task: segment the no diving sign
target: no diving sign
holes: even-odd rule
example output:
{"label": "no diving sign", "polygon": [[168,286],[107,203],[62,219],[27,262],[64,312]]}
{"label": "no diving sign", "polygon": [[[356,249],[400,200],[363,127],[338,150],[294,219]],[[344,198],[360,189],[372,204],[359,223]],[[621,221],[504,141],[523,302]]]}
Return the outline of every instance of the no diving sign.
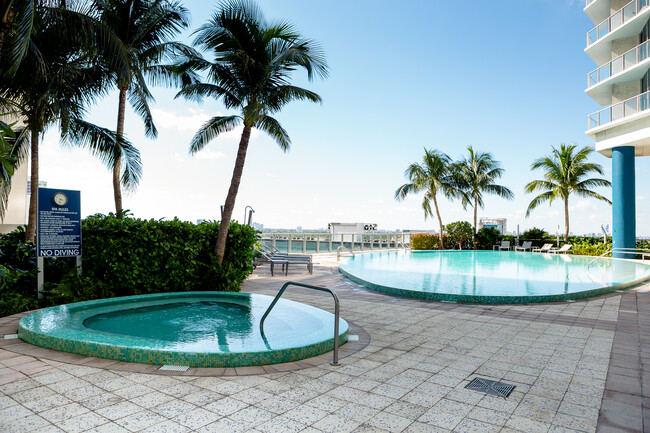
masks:
{"label": "no diving sign", "polygon": [[38,188],[37,242],[38,257],[64,257],[81,256],[81,229],[80,206],[80,191],[54,189],[48,188]]}

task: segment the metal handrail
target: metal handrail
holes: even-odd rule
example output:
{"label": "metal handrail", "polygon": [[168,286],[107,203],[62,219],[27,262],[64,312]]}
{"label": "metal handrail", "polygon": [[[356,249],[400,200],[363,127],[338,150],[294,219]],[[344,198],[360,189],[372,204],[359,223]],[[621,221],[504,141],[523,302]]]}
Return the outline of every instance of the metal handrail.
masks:
{"label": "metal handrail", "polygon": [[342,250],[347,250],[353,256],[351,257],[355,257],[355,252],[350,249],[342,245],[337,248],[337,263],[340,259]]}
{"label": "metal handrail", "polygon": [[624,248],[613,248],[604,253],[590,261],[586,267],[588,271],[591,264],[600,259],[611,253],[618,252],[630,254],[634,253],[635,255],[638,254],[650,253],[650,249],[638,248]]}
{"label": "metal handrail", "polygon": [[638,15],[643,9],[649,6],[648,0],[632,0],[621,8],[612,14],[588,32],[587,33],[587,47],[595,43],[608,34]]}
{"label": "metal handrail", "polygon": [[307,288],[320,291],[329,292],[333,296],[335,304],[334,340],[334,347],[333,360],[330,364],[334,366],[339,366],[340,364],[338,360],[338,352],[339,344],[338,346],[339,332],[339,318],[340,312],[338,295],[332,290],[333,289],[290,281],[284,284],[264,314],[260,322],[260,331],[264,339],[263,325],[266,318],[284,292],[287,287],[291,285]]}

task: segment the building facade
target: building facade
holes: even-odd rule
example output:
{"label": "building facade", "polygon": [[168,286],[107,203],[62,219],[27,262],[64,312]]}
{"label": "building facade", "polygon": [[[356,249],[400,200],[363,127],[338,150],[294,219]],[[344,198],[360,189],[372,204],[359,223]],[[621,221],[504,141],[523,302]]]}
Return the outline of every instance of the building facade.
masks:
{"label": "building facade", "polygon": [[601,105],[606,107],[588,116],[587,135],[595,140],[596,151],[610,158],[612,162],[612,201],[613,205],[612,224],[612,239],[615,248],[634,248],[636,243],[635,168],[635,157],[650,155],[650,0],[586,0],[585,13],[596,26],[587,33],[585,53],[596,63],[597,68],[588,74],[586,93]]}

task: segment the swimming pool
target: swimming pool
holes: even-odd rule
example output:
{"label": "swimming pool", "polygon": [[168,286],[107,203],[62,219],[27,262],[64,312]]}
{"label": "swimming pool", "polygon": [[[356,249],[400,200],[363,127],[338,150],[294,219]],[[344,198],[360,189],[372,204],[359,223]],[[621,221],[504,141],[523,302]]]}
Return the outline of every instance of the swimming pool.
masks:
{"label": "swimming pool", "polygon": [[605,258],[596,260],[587,268],[593,257],[542,253],[486,251],[407,251],[403,252],[378,252],[342,258],[338,269],[350,279],[377,291],[404,296],[445,301],[480,303],[518,303],[559,301],[593,296],[628,287],[650,279],[650,266],[632,261]]}
{"label": "swimming pool", "polygon": [[[123,297],[76,303],[47,308],[28,314],[20,320],[18,335],[24,341],[42,347],[85,355],[131,362],[199,367],[236,367],[283,363],[320,355],[333,349],[334,315],[314,307],[281,298],[266,319],[262,333],[259,327],[260,320],[273,298],[263,295],[226,292],[183,292]],[[347,341],[348,324],[340,318],[339,325],[339,345]]]}

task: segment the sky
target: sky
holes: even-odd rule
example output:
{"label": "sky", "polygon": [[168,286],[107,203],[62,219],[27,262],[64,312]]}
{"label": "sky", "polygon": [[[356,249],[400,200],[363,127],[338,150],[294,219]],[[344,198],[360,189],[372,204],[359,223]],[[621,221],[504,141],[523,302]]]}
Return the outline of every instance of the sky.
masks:
{"label": "sky", "polygon": [[[315,1],[293,0],[264,0],[259,3],[268,21],[289,20],[304,36],[318,42],[325,52],[330,71],[330,78],[309,82],[300,70],[294,82],[320,94],[324,103],[293,102],[275,116],[293,139],[291,149],[286,153],[264,133],[253,131],[233,218],[243,221],[245,205],[255,209],[253,220],[269,228],[325,228],[329,222],[377,223],[379,229],[438,229],[437,220],[425,219],[419,194],[398,202],[393,198],[397,188],[408,181],[403,172],[412,162],[421,162],[425,149],[437,149],[458,160],[466,155],[468,146],[490,153],[506,170],[499,183],[512,189],[516,198],[510,201],[488,195],[478,217],[508,218],[508,231],[543,228],[552,233],[564,232],[563,203],[540,206],[526,219],[525,212],[534,195],[524,193],[524,184],[542,177],[542,171],[530,171],[533,160],[550,154],[553,146],[573,142],[580,147],[595,144],[585,133],[588,115],[602,108],[584,93],[588,73],[597,67],[584,52],[586,35],[594,26],[583,11],[584,1],[560,0],[431,1],[343,0]],[[241,128],[218,138],[192,157],[188,152],[190,139],[202,123],[214,115],[233,114],[218,101],[208,99],[201,104],[173,98],[178,89],[150,87],[157,101],[151,106],[159,134],[156,140],[145,139],[142,121],[127,107],[126,136],[140,149],[145,173],[136,191],[125,196],[123,206],[139,218],[219,219],[231,178]],[[111,172],[83,150],[60,147],[56,129],[47,132],[40,151],[40,177],[51,188],[81,190],[83,215],[114,212]],[[611,205],[594,200],[574,197],[570,200],[570,230],[577,234],[600,232],[601,224],[611,224]],[[649,180],[650,158],[636,158],[637,206],[637,236],[650,236],[650,203],[643,184]],[[116,90],[92,107],[88,119],[101,126],[115,128],[117,113]],[[184,0],[192,16],[192,27],[178,38],[191,44],[191,32],[204,23],[216,8],[217,2]],[[459,201],[440,200],[442,223],[473,220],[472,208],[463,209]],[[611,160],[594,152],[591,161],[602,165],[607,179],[611,180]],[[611,190],[603,189],[598,191],[611,199]]]}

